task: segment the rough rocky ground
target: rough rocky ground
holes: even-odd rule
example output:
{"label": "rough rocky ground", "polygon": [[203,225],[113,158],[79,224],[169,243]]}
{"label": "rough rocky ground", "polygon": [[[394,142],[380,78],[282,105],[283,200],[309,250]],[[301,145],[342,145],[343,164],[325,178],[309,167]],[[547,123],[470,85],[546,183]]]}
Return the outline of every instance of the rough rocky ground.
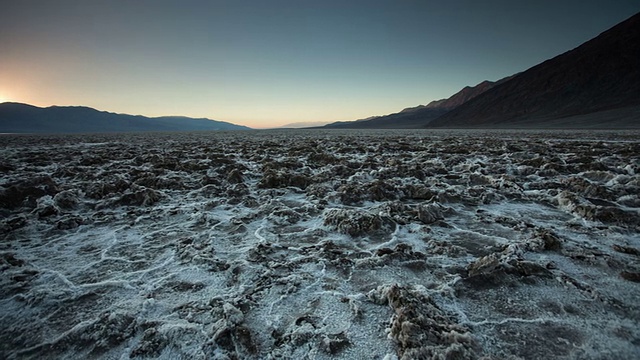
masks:
{"label": "rough rocky ground", "polygon": [[640,132],[432,132],[290,131],[280,132],[74,136],[1,136],[0,152],[0,358],[50,358],[329,359],[628,359],[640,357]]}

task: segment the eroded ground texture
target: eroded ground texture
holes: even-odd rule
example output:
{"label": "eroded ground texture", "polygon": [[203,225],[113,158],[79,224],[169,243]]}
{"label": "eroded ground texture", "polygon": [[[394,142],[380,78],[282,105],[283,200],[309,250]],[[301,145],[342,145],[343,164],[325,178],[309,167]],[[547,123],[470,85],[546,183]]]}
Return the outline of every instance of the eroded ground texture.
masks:
{"label": "eroded ground texture", "polygon": [[72,136],[2,136],[0,152],[0,272],[0,358],[17,358],[312,359],[631,359],[640,357],[640,138],[638,133],[450,132],[293,132]]}

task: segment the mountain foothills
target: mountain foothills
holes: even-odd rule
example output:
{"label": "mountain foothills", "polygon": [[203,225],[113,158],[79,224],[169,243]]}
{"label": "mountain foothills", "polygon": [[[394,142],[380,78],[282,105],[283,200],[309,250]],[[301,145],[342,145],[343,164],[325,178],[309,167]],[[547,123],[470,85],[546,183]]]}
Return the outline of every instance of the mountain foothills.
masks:
{"label": "mountain foothills", "polygon": [[197,119],[177,116],[171,116],[151,118],[143,116],[139,116],[106,112],[87,107],[67,107],[55,106],[44,108],[37,107],[25,104],[8,102],[0,104],[0,133],[94,133],[117,132],[167,131],[237,130],[247,130],[251,128],[225,122],[201,118]]}
{"label": "mountain foothills", "polygon": [[448,99],[438,100],[425,105],[405,109],[398,113],[349,122],[330,123],[326,128],[416,128],[428,127],[457,128],[640,128],[640,14],[637,14],[578,47],[520,73],[495,82],[485,81],[473,87],[466,87]]}

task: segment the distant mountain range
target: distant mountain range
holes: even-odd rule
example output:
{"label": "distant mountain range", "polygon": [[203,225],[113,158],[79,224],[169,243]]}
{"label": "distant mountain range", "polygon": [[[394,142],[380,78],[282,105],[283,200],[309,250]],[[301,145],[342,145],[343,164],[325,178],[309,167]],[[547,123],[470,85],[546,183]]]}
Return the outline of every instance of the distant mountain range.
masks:
{"label": "distant mountain range", "polygon": [[424,127],[491,128],[640,128],[640,14],[637,14],[574,49],[522,72],[495,82],[485,81],[473,87],[466,87],[449,98],[432,102],[428,104],[405,109],[398,113],[361,120],[328,124],[324,128],[420,128]]}
{"label": "distant mountain range", "polygon": [[212,120],[204,118],[192,118],[177,116],[170,116],[150,118],[145,116],[110,113],[87,107],[77,107],[55,106],[43,108],[25,104],[8,102],[0,104],[0,133],[92,133],[115,132],[192,131],[223,130],[249,130],[250,128],[221,121]]}
{"label": "distant mountain range", "polygon": [[317,127],[326,125],[332,122],[330,121],[312,121],[308,122],[298,122],[290,123],[277,127],[283,129],[292,128],[290,129],[298,128],[302,128]]}

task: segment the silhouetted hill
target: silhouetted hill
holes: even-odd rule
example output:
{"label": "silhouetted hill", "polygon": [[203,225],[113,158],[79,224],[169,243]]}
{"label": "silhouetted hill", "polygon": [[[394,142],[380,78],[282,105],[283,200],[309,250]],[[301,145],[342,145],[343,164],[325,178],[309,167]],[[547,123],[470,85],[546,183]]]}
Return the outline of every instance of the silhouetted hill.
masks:
{"label": "silhouetted hill", "polygon": [[161,131],[189,131],[212,130],[245,130],[250,128],[225,122],[206,119],[197,119],[185,117],[172,116],[152,118],[99,111],[88,107],[65,107],[55,106],[44,108],[18,103],[1,103],[0,108],[0,133],[89,133],[112,132]]}
{"label": "silhouetted hill", "polygon": [[424,120],[434,119],[446,113],[447,110],[434,108],[436,109],[425,109],[420,111],[419,114],[409,113],[398,113],[361,120],[337,122],[325,125],[323,128],[349,129],[393,129],[418,128],[426,121]]}
{"label": "silhouetted hill", "polygon": [[[531,68],[498,85],[431,122],[424,122],[427,127],[608,127],[639,127],[640,93],[640,14],[637,14],[576,48]],[[596,113],[603,113],[600,118]]]}
{"label": "silhouetted hill", "polygon": [[486,80],[473,87],[469,86],[465,87],[457,93],[446,99],[437,100],[433,101],[426,105],[422,105],[402,110],[402,112],[414,112],[423,109],[439,109],[450,110],[454,109],[497,85],[502,83],[512,78],[514,76],[510,76],[494,82]]}
{"label": "silhouetted hill", "polygon": [[477,96],[490,89],[494,86],[504,81],[509,78],[505,78],[497,82],[485,81],[473,87],[467,86],[449,98],[433,101],[426,105],[420,105],[416,107],[406,108],[398,113],[383,116],[379,116],[353,121],[337,122],[325,125],[324,128],[340,128],[363,129],[390,129],[413,128],[420,128],[430,121],[435,119],[446,113],[452,109]]}

